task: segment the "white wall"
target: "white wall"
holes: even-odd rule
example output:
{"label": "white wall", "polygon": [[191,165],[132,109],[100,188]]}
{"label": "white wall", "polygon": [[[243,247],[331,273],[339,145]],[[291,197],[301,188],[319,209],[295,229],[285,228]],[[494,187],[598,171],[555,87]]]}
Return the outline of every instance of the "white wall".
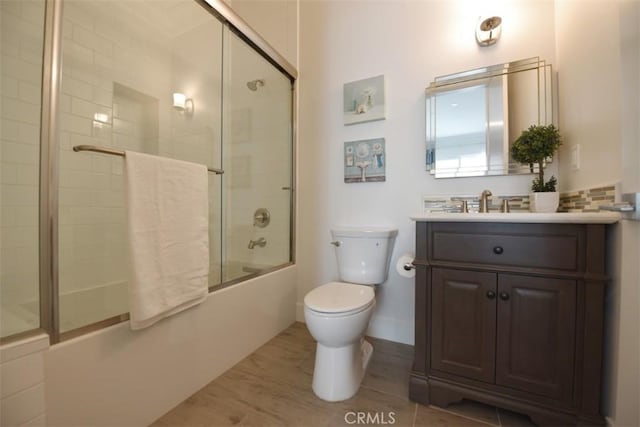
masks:
{"label": "white wall", "polygon": [[[614,183],[620,180],[621,155],[620,100],[622,88],[620,66],[621,62],[619,12],[616,1],[593,0],[581,2],[558,0],[556,4],[556,51],[559,86],[559,127],[564,141],[560,149],[560,172],[559,191],[572,191]],[[576,144],[580,145],[580,169],[574,170],[571,165],[571,150]],[[590,28],[598,32],[596,37],[584,37]]]}
{"label": "white wall", "polygon": [[202,304],[164,320],[149,328],[138,331],[131,331],[127,322],[53,346],[45,355],[45,390],[48,426],[146,426],[214,379],[293,322],[296,293],[295,285],[296,267],[289,268],[210,294]]}
{"label": "white wall", "polygon": [[[481,8],[480,2],[455,0],[415,2],[405,1],[356,2],[350,1],[301,1],[300,6],[300,73],[299,160],[298,263],[299,267],[298,318],[302,321],[302,299],[309,290],[327,281],[337,279],[337,267],[329,242],[331,225],[392,225],[399,228],[392,264],[401,254],[414,250],[414,224],[408,219],[411,214],[418,212],[421,196],[428,194],[478,194],[487,187],[497,194],[526,194],[529,189],[531,176],[434,180],[424,169],[425,144],[424,89],[436,76],[503,62],[537,56],[554,63],[554,10],[552,2],[526,1],[496,3],[496,10],[503,18],[502,39],[492,47],[480,48],[475,41],[474,31],[478,16],[488,11]],[[369,331],[370,335],[406,343],[413,343],[414,303],[413,280],[402,278],[393,270],[388,281],[377,292],[378,303]],[[342,122],[342,92],[344,83],[369,77],[384,73],[386,81],[387,120],[345,127]],[[386,138],[387,179],[384,183],[348,184],[343,183],[343,142],[378,137]]]}
{"label": "white wall", "polygon": [[[623,193],[640,191],[640,176],[637,169],[640,164],[640,32],[640,2],[598,1],[577,2],[558,0],[556,6],[557,53],[560,87],[560,128],[564,138],[564,145],[561,150],[560,179],[561,188],[568,190],[580,189],[620,182]],[[609,253],[608,274],[613,278],[607,290],[603,400],[604,412],[610,424],[616,426],[636,426],[640,424],[639,400],[640,390],[640,336],[637,329],[640,319],[637,307],[640,302],[640,222],[622,221],[609,229],[608,247]],[[569,152],[574,144],[581,144],[581,169],[572,171]],[[585,29],[596,29],[598,37],[585,37]]]}

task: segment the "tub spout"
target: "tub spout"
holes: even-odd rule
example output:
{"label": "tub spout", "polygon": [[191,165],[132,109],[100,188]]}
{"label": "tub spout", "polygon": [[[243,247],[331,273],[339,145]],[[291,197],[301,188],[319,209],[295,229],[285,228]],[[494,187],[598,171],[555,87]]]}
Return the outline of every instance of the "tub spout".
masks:
{"label": "tub spout", "polygon": [[266,246],[266,239],[263,237],[262,237],[257,240],[250,240],[248,245],[248,249],[254,249],[255,246],[263,247]]}

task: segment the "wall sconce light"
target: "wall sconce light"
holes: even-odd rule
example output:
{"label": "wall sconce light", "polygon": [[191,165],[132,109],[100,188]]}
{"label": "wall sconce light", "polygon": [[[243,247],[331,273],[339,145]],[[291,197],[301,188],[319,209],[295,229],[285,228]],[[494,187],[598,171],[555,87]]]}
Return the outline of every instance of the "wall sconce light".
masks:
{"label": "wall sconce light", "polygon": [[491,16],[493,17],[486,18],[480,17],[478,21],[478,25],[476,29],[476,37],[477,43],[481,46],[487,46],[492,45],[496,43],[500,37],[501,33],[501,28],[502,18],[498,16]]}
{"label": "wall sconce light", "polygon": [[94,113],[93,119],[92,124],[93,122],[93,128],[96,129],[100,129],[106,126],[107,126],[111,125],[111,121],[109,115],[104,113]]}
{"label": "wall sconce light", "polygon": [[177,110],[189,116],[193,115],[194,111],[194,102],[192,98],[187,98],[185,94],[179,93],[173,93],[173,107]]}

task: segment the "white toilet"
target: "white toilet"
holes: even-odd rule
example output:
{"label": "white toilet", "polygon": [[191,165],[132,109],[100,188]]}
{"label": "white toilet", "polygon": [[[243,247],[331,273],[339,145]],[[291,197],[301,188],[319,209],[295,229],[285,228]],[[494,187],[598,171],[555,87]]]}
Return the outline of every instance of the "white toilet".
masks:
{"label": "white toilet", "polygon": [[313,383],[314,393],[320,398],[327,401],[341,401],[352,397],[358,390],[374,348],[363,337],[375,305],[375,286],[386,281],[397,230],[388,228],[361,227],[363,228],[336,228],[331,231],[337,259],[340,278],[343,282],[331,282],[320,286],[309,292],[304,299],[304,311],[307,327],[317,343]]}

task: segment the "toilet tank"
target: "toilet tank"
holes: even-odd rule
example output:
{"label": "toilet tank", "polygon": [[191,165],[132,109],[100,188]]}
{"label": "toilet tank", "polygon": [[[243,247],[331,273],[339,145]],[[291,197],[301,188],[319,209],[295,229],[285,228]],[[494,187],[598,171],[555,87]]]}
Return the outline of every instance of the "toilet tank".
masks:
{"label": "toilet tank", "polygon": [[388,228],[366,227],[357,228],[353,227],[335,228],[330,231],[335,247],[340,279],[345,282],[368,285],[381,284],[387,280],[390,262],[397,233],[397,229]]}

